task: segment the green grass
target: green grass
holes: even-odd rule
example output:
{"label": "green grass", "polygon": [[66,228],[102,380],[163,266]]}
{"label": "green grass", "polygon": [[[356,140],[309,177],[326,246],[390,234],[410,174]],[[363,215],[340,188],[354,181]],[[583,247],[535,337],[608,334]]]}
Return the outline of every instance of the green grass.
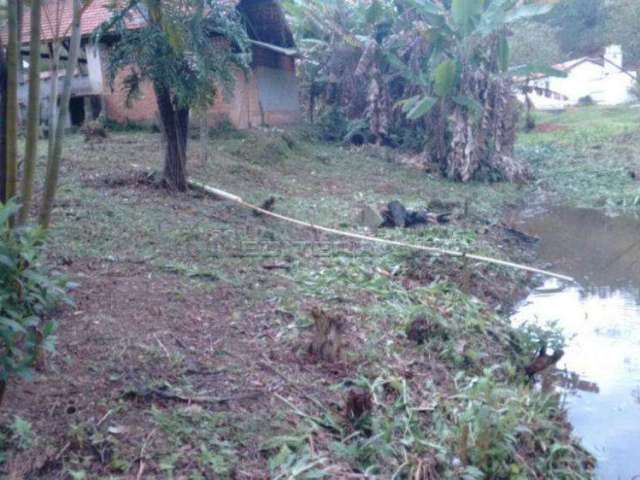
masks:
{"label": "green grass", "polygon": [[[126,265],[143,265],[154,278],[179,282],[181,288],[156,313],[180,315],[184,295],[206,301],[211,294],[229,290],[230,300],[221,299],[219,321],[250,336],[252,357],[244,364],[234,357],[208,352],[206,360],[220,362],[240,378],[251,376],[254,363],[272,355],[306,395],[282,385],[282,378],[265,373],[258,379],[287,401],[273,396],[256,411],[235,411],[233,405],[221,413],[207,407],[123,405],[122,400],[103,399],[114,412],[113,421],[127,418],[141,429],[131,440],[105,434],[106,424],[85,432],[96,420],[86,419],[77,429],[82,437],[65,460],[65,468],[84,479],[97,472],[118,478],[137,473],[141,443],[148,439],[147,462],[164,478],[230,478],[231,471],[249,468],[276,478],[344,478],[348,473],[363,472],[383,478],[589,478],[589,457],[579,447],[564,422],[559,397],[542,393],[524,381],[522,368],[538,348],[537,337],[511,328],[506,312],[529,283],[525,275],[498,267],[469,264],[467,283],[462,260],[439,258],[373,245],[342,242],[269,219],[255,217],[243,208],[190,193],[173,195],[146,185],[133,185],[137,172],[161,167],[162,145],[157,133],[114,133],[102,145],[88,146],[79,135],[68,138],[49,251],[53,263],[67,257],[79,262],[115,264],[126,273]],[[521,136],[519,153],[531,159],[538,179],[533,185],[456,183],[390,161],[397,152],[372,147],[356,148],[316,143],[304,130],[219,131],[209,139],[209,163],[202,166],[197,141],[192,143],[189,170],[193,178],[259,203],[271,195],[277,197],[275,211],[319,224],[359,231],[354,218],[365,203],[380,208],[395,198],[415,209],[432,201],[457,202],[459,220],[448,226],[376,232],[380,237],[519,260],[530,258],[530,252],[502,243],[495,227],[506,209],[525,205],[542,189],[559,202],[589,198],[582,186],[612,188],[592,172],[609,172],[590,155],[579,169],[574,157],[585,137],[594,136],[585,154],[612,135],[631,135],[635,116],[625,111],[611,111],[611,130],[603,136],[597,122],[607,116],[586,110],[553,119],[577,130]],[[178,357],[169,356],[154,339],[149,346],[137,346],[129,358],[134,365],[118,365],[124,350],[99,367],[113,376],[114,388],[121,388],[129,367],[136,372],[159,372],[154,384],[173,385],[196,395],[183,371],[194,351],[187,346]],[[312,362],[306,356],[311,330],[310,306],[317,304],[346,318],[344,359],[337,368]],[[372,408],[357,425],[344,416],[344,395],[355,384],[372,395]],[[408,328],[419,315],[429,320],[430,337],[419,346],[407,338]],[[109,450],[111,459],[96,466],[95,449]],[[276,262],[287,264],[288,270],[267,271],[263,265]],[[104,337],[115,343],[130,341],[105,332]],[[469,217],[461,218],[465,200],[470,204]],[[266,318],[267,332],[257,329]]]}
{"label": "green grass", "polygon": [[550,124],[559,127],[554,131],[544,133],[536,132],[521,135],[518,144],[518,154],[527,158],[533,165],[536,175],[535,188],[549,196],[552,203],[592,208],[605,208],[636,213],[640,205],[640,183],[630,177],[629,172],[640,170],[640,109],[627,107],[610,108],[596,107],[582,107],[558,114],[546,113],[537,115],[538,125]]}

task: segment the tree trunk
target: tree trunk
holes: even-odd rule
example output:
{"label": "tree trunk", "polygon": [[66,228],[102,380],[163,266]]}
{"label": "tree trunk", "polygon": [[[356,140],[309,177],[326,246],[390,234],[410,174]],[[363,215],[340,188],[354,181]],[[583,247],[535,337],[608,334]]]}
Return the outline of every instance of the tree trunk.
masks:
{"label": "tree trunk", "polygon": [[157,101],[158,109],[165,136],[165,159],[163,177],[169,188],[181,191],[186,191],[187,187],[186,168],[186,156],[188,133],[189,109],[176,107],[169,90],[166,86],[157,83],[154,85]]}
{"label": "tree trunk", "polygon": [[51,213],[54,205],[60,167],[62,152],[62,146],[65,128],[65,121],[69,112],[69,105],[71,94],[72,81],[78,61],[81,37],[81,0],[73,0],[73,20],[71,38],[67,66],[64,81],[62,98],[55,129],[55,135],[53,141],[53,149],[49,152],[45,180],[45,188],[42,205],[40,213],[40,226],[46,229],[49,226]]}
{"label": "tree trunk", "polygon": [[0,407],[2,407],[4,401],[6,390],[7,384],[7,380],[0,380]]}
{"label": "tree trunk", "polygon": [[33,182],[38,150],[38,132],[40,117],[40,41],[41,17],[40,0],[31,0],[31,23],[29,74],[29,89],[25,154],[24,167],[22,182],[21,209],[18,216],[18,224],[23,224],[27,220],[32,200]]}
{"label": "tree trunk", "polygon": [[51,44],[49,49],[50,59],[50,65],[51,79],[49,96],[48,127],[48,157],[53,150],[57,120],[58,110],[58,86],[60,58],[60,43],[56,41]]}
{"label": "tree trunk", "polygon": [[6,197],[8,200],[14,197],[16,192],[17,166],[17,127],[18,105],[17,97],[19,64],[18,53],[19,46],[18,35],[18,0],[9,0],[8,5],[8,28],[7,65],[6,63],[7,74],[6,127]]}
{"label": "tree trunk", "polygon": [[208,162],[208,121],[207,114],[206,110],[202,112],[200,126],[200,139],[202,155],[202,165],[206,166]]}
{"label": "tree trunk", "polygon": [[[23,64],[21,50],[23,34],[23,26],[24,0],[17,0],[17,14],[18,50],[17,56],[18,62],[18,86],[24,81],[24,66]],[[18,129],[22,122],[22,117],[21,119],[22,112],[18,106],[17,113],[17,123]]]}
{"label": "tree trunk", "polygon": [[7,170],[6,143],[6,128],[7,84],[6,58],[4,48],[0,38],[0,203],[3,204],[7,202],[6,187],[7,181],[6,174]]}

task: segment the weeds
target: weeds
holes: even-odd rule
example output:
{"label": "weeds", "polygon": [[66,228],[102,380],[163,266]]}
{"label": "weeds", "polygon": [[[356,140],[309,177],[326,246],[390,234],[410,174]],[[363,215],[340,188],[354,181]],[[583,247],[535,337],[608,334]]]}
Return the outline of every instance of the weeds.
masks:
{"label": "weeds", "polygon": [[270,461],[272,472],[280,472],[281,479],[293,474],[298,478],[324,478],[336,473],[337,465],[371,477],[419,479],[454,478],[478,479],[491,478],[559,478],[576,479],[591,478],[587,472],[591,458],[575,445],[554,420],[560,414],[557,398],[503,380],[490,368],[477,377],[468,377],[460,371],[455,380],[460,392],[453,395],[443,395],[430,383],[419,385],[401,377],[391,376],[378,377],[370,381],[360,380],[371,391],[374,405],[364,428],[354,432],[344,429],[321,447],[325,449],[312,454],[305,439],[318,435],[317,430],[308,430],[304,436],[278,439],[282,444]]}
{"label": "weeds", "polygon": [[63,289],[65,282],[61,277],[51,276],[40,262],[44,236],[42,231],[35,229],[9,229],[8,219],[19,210],[12,202],[5,206],[0,206],[0,290],[0,405],[9,378],[15,375],[25,378],[30,377],[37,362],[44,351],[53,352],[54,344],[52,335],[55,329],[55,322],[47,317],[56,306],[67,298]]}
{"label": "weeds", "polygon": [[[576,447],[557,398],[531,388],[522,369],[544,342],[561,342],[554,332],[513,329],[505,315],[530,278],[500,268],[349,242],[341,242],[250,214],[234,206],[191,194],[170,198],[150,186],[131,182],[117,189],[96,188],[95,179],[139,165],[145,169],[156,168],[163,149],[158,134],[113,133],[98,151],[89,150],[80,137],[71,137],[66,186],[60,190],[58,217],[51,231],[51,260],[60,264],[73,260],[71,270],[93,283],[92,298],[67,316],[69,322],[85,322],[91,336],[78,338],[91,343],[108,383],[99,393],[102,408],[125,402],[111,394],[140,377],[202,393],[246,388],[265,389],[267,400],[215,412],[158,398],[128,403],[112,417],[138,428],[127,437],[85,429],[89,422],[77,415],[82,434],[63,460],[68,476],[100,478],[136,475],[143,457],[149,474],[162,478],[256,478],[260,473],[276,478],[345,478],[351,475],[401,479],[472,478],[589,478],[589,456]],[[437,176],[394,164],[394,151],[315,143],[313,135],[275,131],[212,131],[209,166],[192,166],[195,178],[235,193],[255,203],[276,195],[276,211],[328,226],[356,229],[354,221],[362,204],[381,206],[396,198],[415,209],[437,201],[455,210],[452,225],[415,229],[378,231],[385,238],[504,257],[518,257],[518,246],[502,244],[493,227],[506,207],[516,207],[536,189],[587,201],[602,190],[610,203],[619,197],[607,183],[613,178],[625,182],[619,196],[632,200],[633,183],[618,163],[608,178],[607,163],[593,146],[612,135],[626,135],[636,116],[620,112],[606,117],[614,126],[605,134],[581,145],[589,135],[572,135],[572,124],[594,123],[598,115],[585,110],[591,118],[565,117],[566,131],[523,135],[519,151],[531,158],[539,180],[530,186],[475,183],[460,185],[443,181]],[[308,347],[314,323],[309,313],[314,305],[346,319],[340,335],[346,346],[338,362],[309,362]],[[371,408],[348,409],[344,398],[355,388],[371,395]],[[296,381],[294,387],[255,364],[265,357]],[[59,366],[63,372],[83,372],[81,388],[93,391],[96,372]],[[421,343],[408,338],[411,324],[417,317],[426,320]],[[265,263],[283,260],[288,270],[264,270]],[[82,366],[77,352],[75,344],[64,353]],[[95,449],[113,453],[103,464]],[[590,156],[586,160],[573,158],[576,150]],[[470,199],[468,216],[461,209],[465,199]],[[191,375],[189,369],[216,372]],[[263,157],[252,156],[268,144]]]}
{"label": "weeds", "polygon": [[[559,398],[532,389],[525,380],[524,366],[538,350],[542,341],[557,349],[563,340],[557,332],[529,327],[514,331],[509,323],[485,302],[487,298],[471,296],[462,290],[462,276],[451,275],[463,266],[455,259],[444,259],[377,250],[369,256],[352,256],[338,253],[325,259],[322,273],[302,267],[293,273],[301,294],[335,300],[336,305],[344,303],[336,299],[355,298],[361,299],[353,307],[360,315],[348,360],[351,369],[357,373],[357,380],[334,386],[340,391],[348,383],[370,392],[373,403],[372,409],[355,423],[347,421],[348,411],[333,415],[331,423],[339,427],[329,437],[315,425],[305,432],[315,438],[315,457],[305,442],[287,442],[271,458],[283,479],[297,471],[300,478],[329,478],[341,471],[358,472],[372,477],[433,479],[438,478],[589,478],[590,457],[578,447],[558,419],[562,415]],[[449,248],[466,249],[478,241],[476,234],[459,230],[431,229],[420,234],[430,242]],[[520,275],[491,268],[476,282],[483,284],[488,278],[498,283],[524,281]],[[414,276],[420,268],[428,271],[428,279],[407,289],[407,275]],[[419,343],[411,338],[417,320],[419,330]],[[302,334],[306,324],[300,324]]]}
{"label": "weeds", "polygon": [[156,426],[163,434],[162,445],[157,452],[160,458],[158,463],[166,478],[173,478],[174,471],[189,472],[190,478],[197,479],[211,478],[211,474],[223,478],[229,477],[236,459],[235,446],[224,438],[228,431],[224,424],[225,419],[223,415],[208,412],[194,406],[168,411],[152,408],[150,414]]}

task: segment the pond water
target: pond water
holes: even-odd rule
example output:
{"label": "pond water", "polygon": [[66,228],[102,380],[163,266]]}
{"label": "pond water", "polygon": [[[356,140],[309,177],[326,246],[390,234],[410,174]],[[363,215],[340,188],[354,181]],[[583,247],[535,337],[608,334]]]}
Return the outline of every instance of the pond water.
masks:
{"label": "pond water", "polygon": [[570,275],[577,279],[579,286],[562,286],[552,279],[536,291],[519,307],[513,318],[514,323],[530,322],[544,324],[555,321],[567,339],[565,355],[557,366],[567,371],[567,381],[562,388],[566,391],[566,405],[575,433],[598,460],[597,478],[609,480],[640,480],[640,220],[627,217],[609,217],[595,210],[562,208],[550,210],[520,219],[519,229],[540,238],[539,254],[556,271]]}

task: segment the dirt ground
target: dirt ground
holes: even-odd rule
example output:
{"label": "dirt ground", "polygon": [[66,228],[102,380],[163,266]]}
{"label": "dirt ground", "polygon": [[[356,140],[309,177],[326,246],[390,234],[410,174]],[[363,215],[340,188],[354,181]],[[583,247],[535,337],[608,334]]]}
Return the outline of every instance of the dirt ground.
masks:
{"label": "dirt ground", "polygon": [[[473,264],[470,274],[458,262],[340,242],[260,218],[234,206],[193,193],[173,195],[144,182],[144,172],[160,164],[159,136],[148,134],[118,134],[95,147],[74,136],[66,158],[49,255],[50,263],[74,281],[74,305],[58,312],[57,352],[32,382],[12,381],[0,419],[6,456],[1,473],[9,479],[386,478],[395,470],[401,478],[429,479],[464,471],[454,447],[466,430],[456,412],[461,378],[481,376],[488,366],[505,364],[498,379],[520,396],[536,395],[509,365],[532,352],[514,352],[504,315],[525,292],[531,277]],[[306,217],[323,224],[351,229],[360,204],[382,205],[397,195],[409,204],[424,204],[431,198],[474,196],[480,185],[462,192],[431,176],[427,190],[418,170],[390,163],[384,156],[362,150],[351,154],[350,165],[336,147],[313,155],[305,144],[279,158],[246,159],[243,148],[254,150],[261,137],[230,136],[211,140],[213,163],[202,167],[194,157],[191,170],[199,177],[258,201],[276,193],[276,210]],[[532,260],[532,246],[508,233],[498,219],[500,211],[515,204],[516,187],[484,187],[489,192],[469,217],[460,217],[450,225],[379,234],[453,248],[470,248],[522,260]],[[430,412],[441,402],[449,434],[427,426],[441,413],[430,413],[415,425],[426,437],[421,445],[407,446],[406,431],[394,425],[385,441],[390,451],[362,441],[356,454],[348,451],[361,429],[354,422],[348,399],[356,387],[373,394],[370,433],[414,410]],[[340,317],[338,358],[327,362],[310,355],[314,306]],[[545,421],[535,423],[542,436],[573,444],[561,415],[545,411]],[[534,458],[543,446],[525,443],[507,463],[538,471]],[[417,312],[429,315],[427,345],[417,345],[406,332]],[[16,416],[30,423],[29,435],[10,427]],[[581,456],[573,453],[557,467],[581,464]],[[496,462],[469,454],[462,463]],[[438,441],[442,447],[424,447]]]}

